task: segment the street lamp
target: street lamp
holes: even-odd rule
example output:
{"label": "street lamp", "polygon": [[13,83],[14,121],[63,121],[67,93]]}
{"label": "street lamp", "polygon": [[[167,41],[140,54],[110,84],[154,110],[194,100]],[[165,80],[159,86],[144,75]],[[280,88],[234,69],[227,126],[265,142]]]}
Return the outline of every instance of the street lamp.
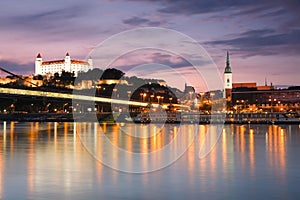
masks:
{"label": "street lamp", "polygon": [[49,112],[49,107],[51,104],[52,103],[48,103],[46,106],[45,110],[48,112]]}
{"label": "street lamp", "polygon": [[140,93],[140,98],[141,96],[140,100],[142,101],[143,97],[143,93]]}
{"label": "street lamp", "polygon": [[150,96],[150,101],[152,102],[154,97],[156,96],[153,94],[151,95]]}
{"label": "street lamp", "polygon": [[34,104],[32,102],[31,107],[31,112],[33,112],[34,108]]}
{"label": "street lamp", "polygon": [[119,94],[117,93],[118,89],[116,88],[114,88],[113,90],[113,94],[114,93],[116,98],[119,98]]}
{"label": "street lamp", "polygon": [[273,106],[275,102],[276,104],[276,99],[274,99],[276,98],[272,99],[272,96],[269,100],[271,109],[271,113],[273,113]]}
{"label": "street lamp", "polygon": [[162,96],[157,96],[158,102],[159,105],[159,100],[161,97]]}
{"label": "street lamp", "polygon": [[66,112],[65,107],[66,105],[67,107],[68,103],[65,103],[63,106],[63,111]]}
{"label": "street lamp", "polygon": [[15,108],[14,104],[12,104],[10,105],[11,111],[12,112],[14,112],[14,108]]}
{"label": "street lamp", "polygon": [[143,93],[143,100],[144,102],[147,95],[147,93]]}
{"label": "street lamp", "polygon": [[131,94],[131,91],[127,91],[128,98],[130,98]]}

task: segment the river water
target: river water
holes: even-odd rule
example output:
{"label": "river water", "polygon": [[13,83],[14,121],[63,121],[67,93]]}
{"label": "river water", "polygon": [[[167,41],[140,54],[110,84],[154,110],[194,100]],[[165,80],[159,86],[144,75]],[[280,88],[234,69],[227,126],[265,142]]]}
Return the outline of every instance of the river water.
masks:
{"label": "river water", "polygon": [[[170,124],[159,127],[155,125],[138,125],[122,124],[112,125],[87,123],[25,122],[0,122],[0,199],[300,199],[300,125],[225,125],[221,132],[219,137],[215,137],[216,144],[212,144],[206,155],[199,158],[199,149],[207,134],[208,125],[174,125]],[[167,154],[160,154],[150,158],[146,156],[150,152],[159,152],[177,138],[178,140],[167,150]],[[111,145],[119,149],[125,149],[128,154],[121,153],[105,145],[102,138],[107,138]],[[136,135],[137,131],[143,134]],[[174,159],[168,160],[172,155]]]}

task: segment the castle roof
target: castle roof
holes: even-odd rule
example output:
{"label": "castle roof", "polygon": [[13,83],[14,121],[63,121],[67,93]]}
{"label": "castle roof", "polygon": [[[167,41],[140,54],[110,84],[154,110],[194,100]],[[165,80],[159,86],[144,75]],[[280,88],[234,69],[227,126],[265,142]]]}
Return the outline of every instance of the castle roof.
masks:
{"label": "castle roof", "polygon": [[79,64],[88,65],[88,62],[84,61],[76,60],[71,60],[71,64]]}
{"label": "castle roof", "polygon": [[39,53],[38,52],[37,58],[42,58],[41,54]]}
{"label": "castle roof", "polygon": [[55,64],[64,64],[65,60],[57,60],[53,61],[46,61],[42,62],[42,65],[46,65]]}
{"label": "castle roof", "polygon": [[[65,62],[65,60],[56,60],[54,61],[46,61],[42,62],[42,65],[46,65],[57,64],[64,64]],[[71,64],[77,64],[88,65],[88,62],[84,61],[76,60],[71,60]]]}

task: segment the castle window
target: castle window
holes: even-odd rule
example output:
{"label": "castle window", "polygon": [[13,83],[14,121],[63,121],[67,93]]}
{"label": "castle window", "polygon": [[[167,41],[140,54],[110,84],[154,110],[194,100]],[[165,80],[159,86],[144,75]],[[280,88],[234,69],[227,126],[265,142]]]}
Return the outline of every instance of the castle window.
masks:
{"label": "castle window", "polygon": [[230,83],[230,81],[231,80],[227,79],[227,83]]}

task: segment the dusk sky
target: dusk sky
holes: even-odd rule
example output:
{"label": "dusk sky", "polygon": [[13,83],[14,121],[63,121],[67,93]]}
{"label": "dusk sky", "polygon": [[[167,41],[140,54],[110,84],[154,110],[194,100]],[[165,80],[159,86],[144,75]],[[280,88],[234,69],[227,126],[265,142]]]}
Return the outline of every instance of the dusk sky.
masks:
{"label": "dusk sky", "polygon": [[[0,4],[0,66],[18,74],[34,74],[34,63],[37,53],[41,53],[44,60],[63,59],[66,52],[69,52],[72,58],[83,59],[102,41],[117,33],[134,28],[145,27],[160,27],[172,29],[190,36],[206,49],[222,73],[225,67],[226,51],[230,51],[233,82],[256,82],[260,85],[264,84],[265,77],[275,85],[300,85],[300,2],[296,0],[271,1],[267,0],[228,0],[224,1],[218,0],[193,0],[189,1],[169,0],[154,1],[146,0],[142,1],[130,0],[104,0],[100,1],[92,0],[66,0],[62,1],[48,0],[39,1],[29,0],[24,1],[2,0]],[[188,63],[166,56],[163,59],[163,64],[168,64],[183,72],[189,70]],[[158,56],[150,56],[151,62],[158,63],[162,62],[162,55]],[[116,66],[126,71],[125,63]],[[1,71],[0,76],[6,76]],[[102,68],[105,66],[96,66]]]}

